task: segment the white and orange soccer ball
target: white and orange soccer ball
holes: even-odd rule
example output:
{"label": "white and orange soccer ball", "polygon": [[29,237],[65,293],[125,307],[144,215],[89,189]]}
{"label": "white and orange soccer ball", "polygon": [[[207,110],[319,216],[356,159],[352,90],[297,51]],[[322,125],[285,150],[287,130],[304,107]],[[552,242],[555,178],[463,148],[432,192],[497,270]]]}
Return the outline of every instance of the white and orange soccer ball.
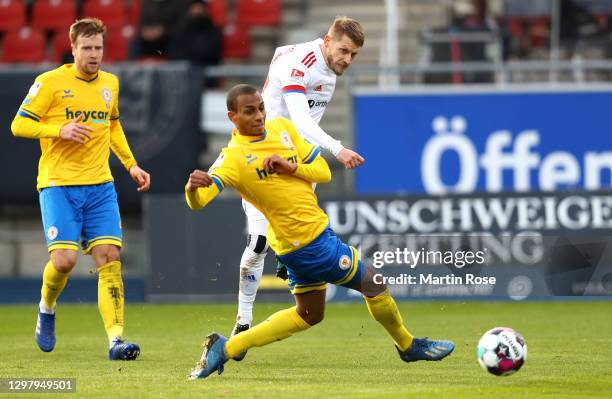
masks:
{"label": "white and orange soccer ball", "polygon": [[510,328],[504,327],[496,327],[486,332],[481,338],[478,344],[477,355],[478,361],[482,368],[497,376],[506,376],[514,373],[522,367],[527,358],[527,346],[522,336],[517,332]]}

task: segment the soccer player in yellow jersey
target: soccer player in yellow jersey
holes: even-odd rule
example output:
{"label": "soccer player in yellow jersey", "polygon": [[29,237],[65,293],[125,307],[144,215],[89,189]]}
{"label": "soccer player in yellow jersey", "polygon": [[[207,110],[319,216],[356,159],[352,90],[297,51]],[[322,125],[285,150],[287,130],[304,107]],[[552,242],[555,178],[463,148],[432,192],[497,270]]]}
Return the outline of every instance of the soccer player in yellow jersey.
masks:
{"label": "soccer player in yellow jersey", "polygon": [[185,187],[187,204],[194,210],[204,207],[226,187],[234,187],[242,197],[260,210],[270,222],[266,237],[281,262],[287,266],[289,287],[295,298],[296,306],[277,312],[261,323],[228,339],[216,333],[206,336],[202,357],[190,374],[189,379],[205,378],[215,371],[221,374],[227,361],[240,355],[252,347],[258,347],[287,338],[322,321],[325,307],[325,293],[327,282],[344,286],[362,292],[370,313],[386,330],[394,341],[401,359],[407,362],[422,360],[440,360],[452,352],[454,345],[451,341],[434,341],[412,337],[404,325],[400,313],[386,286],[374,282],[374,270],[359,260],[357,251],[340,240],[329,226],[328,216],[318,207],[312,183],[328,183],[332,178],[327,162],[320,156],[320,148],[302,139],[291,122],[281,117],[266,122],[264,103],[256,88],[249,85],[237,85],[227,95],[228,116],[235,126],[231,140],[207,173],[197,169],[191,174]]}
{"label": "soccer player in yellow jersey", "polygon": [[43,223],[50,259],[44,268],[40,302],[35,337],[41,351],[50,352],[55,348],[55,313],[56,303],[76,262],[80,239],[84,253],[92,256],[98,271],[98,305],[109,341],[109,360],[135,360],[141,351],[138,344],[123,342],[124,314],[124,297],[120,257],[122,234],[117,197],[109,165],[110,149],[114,152],[138,185],[138,191],[144,192],[149,189],[150,175],[138,166],[129,147],[120,122],[118,104],[119,85],[117,77],[100,69],[103,56],[106,28],[99,19],[82,19],[71,25],[69,33],[75,64],[67,64],[38,76],[20,107],[11,126],[14,136],[40,140],[42,154],[40,159],[37,183]]}

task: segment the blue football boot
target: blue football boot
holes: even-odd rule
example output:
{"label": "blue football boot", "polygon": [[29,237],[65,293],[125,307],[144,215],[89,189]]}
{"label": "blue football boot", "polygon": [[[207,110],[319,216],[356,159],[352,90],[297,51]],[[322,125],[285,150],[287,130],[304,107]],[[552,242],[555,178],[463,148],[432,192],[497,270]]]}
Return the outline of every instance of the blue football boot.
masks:
{"label": "blue football boot", "polygon": [[44,352],[50,352],[53,350],[56,343],[55,330],[55,314],[51,314],[43,313],[39,309],[36,327],[35,332],[35,339],[40,349]]}
{"label": "blue football boot", "polygon": [[453,342],[449,341],[439,341],[429,340],[426,338],[414,338],[412,345],[409,349],[403,352],[397,347],[398,352],[401,359],[406,362],[412,362],[421,360],[432,361],[439,361],[446,357],[453,351],[455,346]]}
{"label": "blue football boot", "polygon": [[200,360],[198,361],[188,377],[188,380],[193,380],[203,378],[205,378],[214,372],[217,371],[219,375],[223,373],[224,369],[224,365],[228,360],[224,349],[227,338],[216,333],[211,333],[206,338],[203,344],[204,350]]}
{"label": "blue football boot", "polygon": [[136,360],[140,353],[140,348],[138,344],[125,342],[122,340],[118,339],[113,341],[113,345],[109,350],[109,360]]}

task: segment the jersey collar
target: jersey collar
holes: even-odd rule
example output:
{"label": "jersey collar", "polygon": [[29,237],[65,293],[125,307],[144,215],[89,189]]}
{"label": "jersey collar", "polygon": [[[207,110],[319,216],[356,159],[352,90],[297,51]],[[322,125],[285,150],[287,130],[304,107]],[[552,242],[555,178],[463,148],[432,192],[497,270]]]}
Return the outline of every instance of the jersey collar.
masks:
{"label": "jersey collar", "polygon": [[77,68],[72,64],[65,64],[65,66],[73,75],[75,77],[79,80],[89,83],[97,80],[99,76],[99,72],[92,78],[87,77],[84,75],[78,72]]}
{"label": "jersey collar", "polygon": [[239,134],[238,129],[233,129],[232,134],[233,139],[241,143],[255,143],[259,142],[264,141],[267,135],[267,131],[266,129],[262,135],[254,136],[248,136]]}

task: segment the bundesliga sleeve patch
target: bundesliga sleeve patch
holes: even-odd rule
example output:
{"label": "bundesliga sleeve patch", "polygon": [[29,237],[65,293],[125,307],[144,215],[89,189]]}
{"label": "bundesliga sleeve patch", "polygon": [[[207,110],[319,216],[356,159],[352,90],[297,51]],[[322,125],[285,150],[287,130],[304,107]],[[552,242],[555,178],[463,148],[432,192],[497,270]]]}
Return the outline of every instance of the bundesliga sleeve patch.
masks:
{"label": "bundesliga sleeve patch", "polygon": [[28,96],[33,97],[35,97],[38,93],[42,84],[39,82],[35,82],[30,88],[28,92]]}
{"label": "bundesliga sleeve patch", "polygon": [[292,69],[290,77],[291,81],[295,82],[296,83],[303,83],[304,77],[305,76],[304,72],[297,69]]}
{"label": "bundesliga sleeve patch", "polygon": [[211,172],[220,167],[221,167],[225,158],[225,154],[223,153],[221,153],[209,169],[209,172]]}
{"label": "bundesliga sleeve patch", "polygon": [[305,73],[298,69],[292,69],[289,81],[287,85],[282,88],[283,93],[297,92],[304,93],[306,92],[304,85],[304,81]]}

